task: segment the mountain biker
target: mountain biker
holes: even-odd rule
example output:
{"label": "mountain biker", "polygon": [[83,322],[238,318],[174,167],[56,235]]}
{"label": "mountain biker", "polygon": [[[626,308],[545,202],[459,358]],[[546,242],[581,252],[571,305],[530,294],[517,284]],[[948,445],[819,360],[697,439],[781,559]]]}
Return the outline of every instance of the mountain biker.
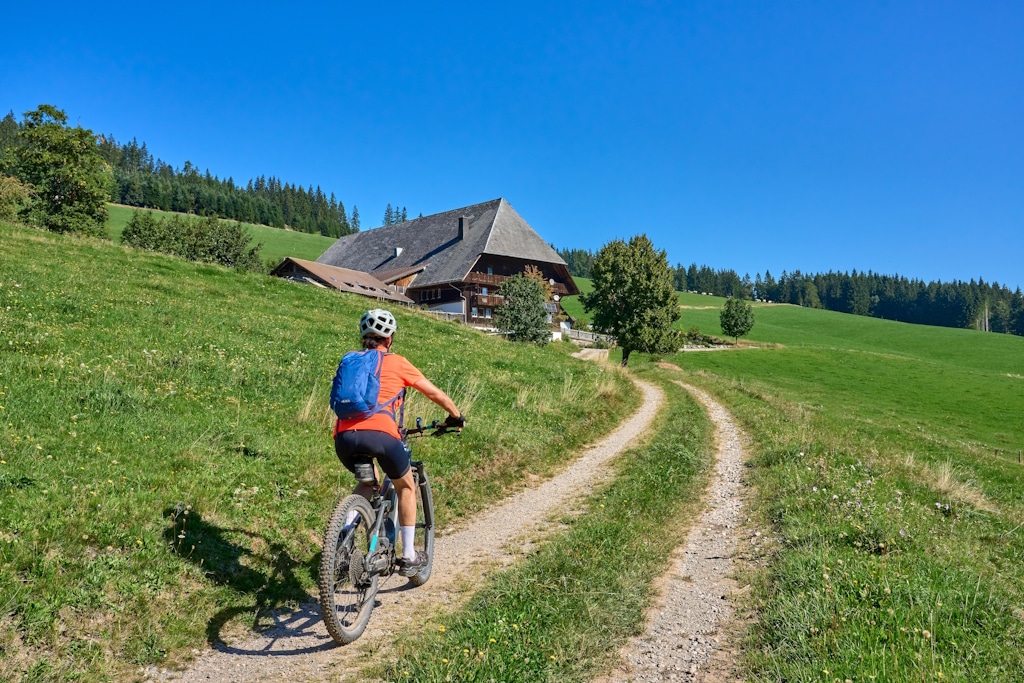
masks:
{"label": "mountain biker", "polygon": [[[337,420],[334,439],[336,452],[342,464],[354,474],[356,463],[365,462],[368,456],[375,458],[394,485],[398,500],[398,515],[403,556],[398,560],[400,575],[413,576],[426,565],[428,559],[424,553],[414,550],[414,539],[416,512],[416,491],[410,464],[411,453],[401,439],[398,422],[404,396],[399,396],[408,386],[416,389],[449,414],[443,425],[460,431],[465,424],[465,419],[447,394],[438,388],[404,357],[390,351],[397,328],[395,317],[388,310],[372,309],[362,315],[359,325],[363,348],[383,353],[378,404],[383,406],[397,396],[396,400],[387,408],[365,419]],[[373,487],[360,482],[352,492],[370,500]]]}

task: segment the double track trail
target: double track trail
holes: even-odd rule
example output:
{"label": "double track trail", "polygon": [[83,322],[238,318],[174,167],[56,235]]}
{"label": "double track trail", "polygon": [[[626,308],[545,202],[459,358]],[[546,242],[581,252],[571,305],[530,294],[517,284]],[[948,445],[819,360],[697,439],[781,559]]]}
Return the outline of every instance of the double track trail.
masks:
{"label": "double track trail", "polygon": [[149,670],[147,680],[220,682],[251,681],[344,681],[360,679],[359,670],[367,663],[379,661],[382,651],[386,651],[396,633],[406,628],[419,616],[456,606],[467,600],[482,583],[485,569],[511,561],[517,540],[531,539],[558,525],[550,518],[573,509],[578,500],[592,490],[594,483],[607,480],[609,463],[648,430],[664,398],[660,388],[638,381],[643,394],[643,405],[611,434],[588,449],[560,475],[514,495],[489,510],[479,514],[464,528],[436,538],[432,577],[426,585],[416,589],[396,575],[383,583],[377,597],[379,603],[362,638],[354,643],[340,648],[327,634],[314,598],[295,612],[278,616],[275,627],[239,642],[223,643],[199,656],[187,670],[176,672]]}

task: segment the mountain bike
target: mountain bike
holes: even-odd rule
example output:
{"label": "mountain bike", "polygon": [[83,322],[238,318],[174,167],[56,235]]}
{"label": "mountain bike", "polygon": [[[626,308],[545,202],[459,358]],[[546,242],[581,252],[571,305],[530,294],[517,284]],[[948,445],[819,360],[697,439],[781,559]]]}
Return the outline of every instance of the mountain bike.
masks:
{"label": "mountain bike", "polygon": [[[397,494],[389,477],[379,481],[371,458],[365,463],[357,463],[355,475],[358,481],[372,486],[373,492],[370,502],[358,494],[348,495],[341,500],[333,511],[324,537],[319,573],[319,599],[323,618],[328,631],[334,640],[341,644],[349,644],[361,636],[370,618],[381,579],[389,577],[399,569],[396,552],[397,528]],[[427,556],[427,564],[416,573],[408,577],[413,586],[421,586],[429,579],[432,567],[434,538],[434,509],[429,480],[422,461],[413,461],[411,465],[416,486],[417,509],[415,547]],[[415,428],[402,431],[403,443],[415,435],[457,433],[437,420],[424,427],[418,417]],[[349,520],[351,511],[355,513],[354,519]]]}

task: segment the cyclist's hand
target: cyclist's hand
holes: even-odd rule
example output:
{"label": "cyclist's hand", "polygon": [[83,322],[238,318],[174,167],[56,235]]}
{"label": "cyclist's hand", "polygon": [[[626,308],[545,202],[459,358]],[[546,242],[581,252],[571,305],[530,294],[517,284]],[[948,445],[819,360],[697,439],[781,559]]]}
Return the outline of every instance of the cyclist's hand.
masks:
{"label": "cyclist's hand", "polygon": [[457,417],[449,415],[444,422],[444,427],[447,429],[454,429],[461,432],[466,423],[465,415],[461,414]]}

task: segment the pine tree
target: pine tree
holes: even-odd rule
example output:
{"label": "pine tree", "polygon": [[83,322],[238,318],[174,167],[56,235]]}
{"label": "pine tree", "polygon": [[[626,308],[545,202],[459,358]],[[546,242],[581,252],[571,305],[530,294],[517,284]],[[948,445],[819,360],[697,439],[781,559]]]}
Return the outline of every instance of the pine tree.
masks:
{"label": "pine tree", "polygon": [[392,207],[390,203],[388,203],[384,215],[383,222],[382,226],[391,226],[394,220],[394,215]]}
{"label": "pine tree", "polygon": [[359,232],[360,228],[360,219],[357,205],[353,205],[353,209],[350,221],[351,229],[352,227],[353,232]]}

